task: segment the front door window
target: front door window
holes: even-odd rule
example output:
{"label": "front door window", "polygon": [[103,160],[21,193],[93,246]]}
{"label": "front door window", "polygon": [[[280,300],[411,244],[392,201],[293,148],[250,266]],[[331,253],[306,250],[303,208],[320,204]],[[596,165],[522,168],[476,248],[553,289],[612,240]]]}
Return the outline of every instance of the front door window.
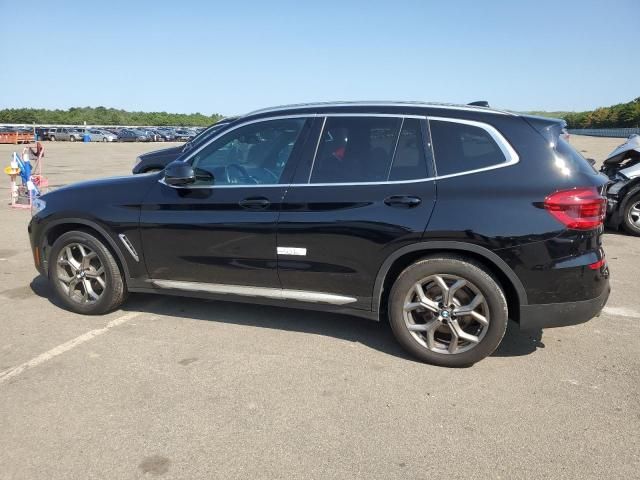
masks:
{"label": "front door window", "polygon": [[267,120],[242,126],[232,131],[208,145],[192,157],[191,162],[196,174],[196,185],[266,185],[279,183],[298,137],[305,122],[303,118]]}

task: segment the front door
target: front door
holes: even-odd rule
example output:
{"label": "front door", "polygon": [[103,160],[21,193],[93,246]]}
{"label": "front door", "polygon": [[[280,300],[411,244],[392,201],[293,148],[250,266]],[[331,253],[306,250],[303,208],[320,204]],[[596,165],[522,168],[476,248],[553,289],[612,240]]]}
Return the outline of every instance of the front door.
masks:
{"label": "front door", "polygon": [[174,188],[159,181],[148,194],[142,206],[140,222],[145,261],[151,279],[204,284],[235,285],[279,288],[276,251],[276,226],[283,196],[294,169],[297,152],[308,131],[307,118],[280,118],[250,122],[230,127],[227,132],[195,151],[186,161],[192,164],[197,178],[196,183],[184,188]]}

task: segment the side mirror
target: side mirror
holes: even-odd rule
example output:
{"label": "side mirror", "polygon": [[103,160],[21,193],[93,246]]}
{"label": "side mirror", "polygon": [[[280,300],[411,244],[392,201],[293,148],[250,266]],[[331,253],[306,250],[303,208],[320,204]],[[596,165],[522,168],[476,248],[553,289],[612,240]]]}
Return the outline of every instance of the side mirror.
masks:
{"label": "side mirror", "polygon": [[196,179],[194,171],[190,164],[179,161],[173,161],[166,166],[164,172],[164,181],[167,185],[179,187],[188,185],[194,183]]}

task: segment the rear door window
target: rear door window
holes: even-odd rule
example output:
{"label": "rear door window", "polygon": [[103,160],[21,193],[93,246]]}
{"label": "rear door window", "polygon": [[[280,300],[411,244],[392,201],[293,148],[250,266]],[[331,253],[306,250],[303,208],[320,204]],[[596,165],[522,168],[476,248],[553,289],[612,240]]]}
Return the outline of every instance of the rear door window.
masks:
{"label": "rear door window", "polygon": [[394,117],[328,117],[321,136],[310,179],[310,183],[345,183],[378,182],[387,180],[395,149],[402,119]]}
{"label": "rear door window", "polygon": [[429,121],[437,171],[438,176],[460,173],[493,166],[503,163],[507,161],[505,154],[490,133],[482,127],[452,121],[436,120]]}
{"label": "rear door window", "polygon": [[311,174],[310,183],[346,183],[377,182],[386,181],[393,157],[402,119],[394,117],[327,117],[314,162]]}

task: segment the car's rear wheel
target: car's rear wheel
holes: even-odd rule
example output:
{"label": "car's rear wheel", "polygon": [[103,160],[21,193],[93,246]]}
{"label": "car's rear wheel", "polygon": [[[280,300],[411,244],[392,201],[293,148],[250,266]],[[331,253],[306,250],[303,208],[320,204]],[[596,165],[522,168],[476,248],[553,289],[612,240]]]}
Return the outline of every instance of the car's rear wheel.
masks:
{"label": "car's rear wheel", "polygon": [[107,137],[103,137],[102,140],[102,142],[108,142],[108,138]]}
{"label": "car's rear wheel", "polygon": [[49,266],[49,277],[58,298],[68,309],[78,313],[87,314],[103,314],[120,306],[126,297],[126,288],[118,265],[110,251],[98,238],[84,231],[70,231],[60,236],[54,243],[51,250]]}
{"label": "car's rear wheel", "polygon": [[55,135],[51,135],[50,137],[49,135],[49,141],[56,141],[56,139]]}
{"label": "car's rear wheel", "polygon": [[630,233],[635,235],[640,236],[640,194],[637,194],[629,200],[625,208],[623,218],[623,223],[626,230]]}
{"label": "car's rear wheel", "polygon": [[74,136],[70,136],[69,139],[69,141],[73,142],[77,141],[76,140]]}
{"label": "car's rear wheel", "polygon": [[480,265],[468,259],[455,256],[438,256],[423,259],[407,267],[400,275],[392,287],[389,299],[389,318],[394,335],[403,347],[422,361],[441,366],[458,367],[471,365],[490,355],[497,348],[505,333],[508,320],[507,302],[499,282]]}

